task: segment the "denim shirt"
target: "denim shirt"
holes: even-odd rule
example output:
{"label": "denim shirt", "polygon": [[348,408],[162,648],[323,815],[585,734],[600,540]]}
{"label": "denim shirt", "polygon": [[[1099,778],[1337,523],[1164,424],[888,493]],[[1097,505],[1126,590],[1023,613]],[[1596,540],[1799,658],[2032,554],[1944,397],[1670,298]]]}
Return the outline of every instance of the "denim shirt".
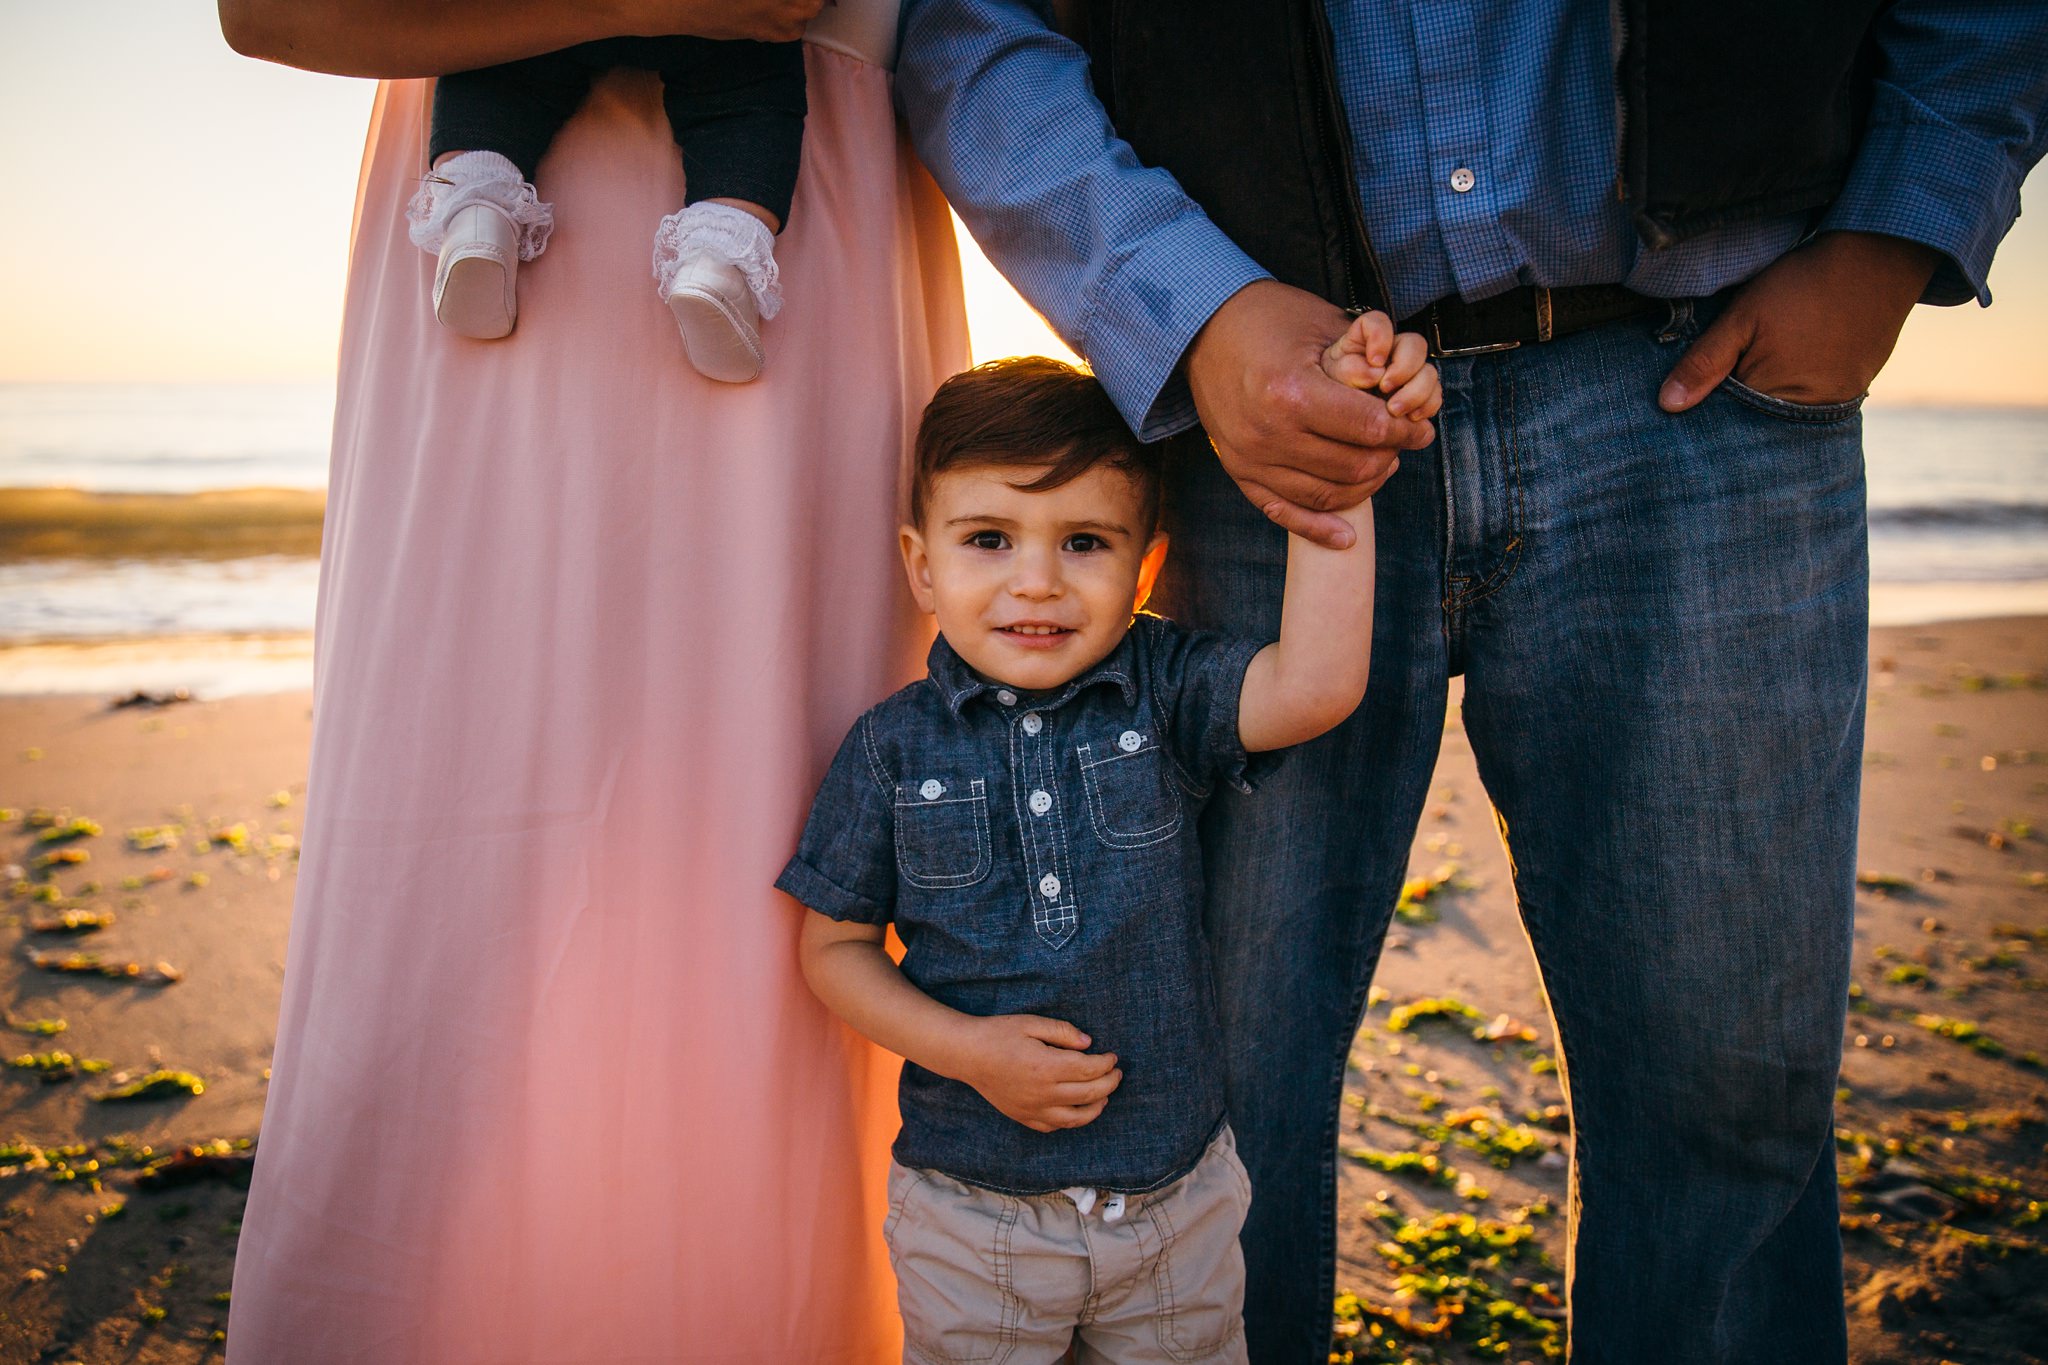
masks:
{"label": "denim shirt", "polygon": [[1220,1031],[1202,922],[1203,876],[1196,826],[1201,807],[1220,780],[1248,789],[1237,702],[1257,643],[1190,631],[1145,614],[1100,664],[1053,691],[1029,693],[980,680],[940,636],[930,651],[929,674],[860,717],[824,778],[799,846],[776,885],[806,905],[837,920],[896,926],[905,977],[935,1000],[970,1015],[1033,1014],[1068,1021],[1091,1036],[1090,1052],[1115,1052],[1124,1078],[1095,1121],[1043,1135],[1003,1115],[970,1086],[905,1063],[895,1159],[1008,1194],[1042,1193],[1079,1185],[1138,1193],[1167,1184],[1192,1169],[1225,1114]]}

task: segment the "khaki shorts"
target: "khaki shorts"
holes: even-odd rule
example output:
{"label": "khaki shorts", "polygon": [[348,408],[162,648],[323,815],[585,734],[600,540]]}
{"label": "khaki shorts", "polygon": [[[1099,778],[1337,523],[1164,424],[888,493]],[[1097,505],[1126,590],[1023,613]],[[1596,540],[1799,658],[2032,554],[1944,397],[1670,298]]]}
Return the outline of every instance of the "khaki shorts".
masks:
{"label": "khaki shorts", "polygon": [[937,1172],[891,1165],[886,1236],[896,1273],[906,1337],[904,1361],[920,1365],[1049,1365],[1073,1345],[1077,1362],[1172,1362],[1176,1365],[1247,1361],[1241,1318],[1245,1272],[1237,1238],[1250,1205],[1250,1185],[1226,1124],[1188,1175],[1154,1192],[1124,1196],[1122,1217],[1108,1221],[1109,1199],[1098,1197],[1086,1216],[1068,1194],[1011,1196],[969,1185]]}

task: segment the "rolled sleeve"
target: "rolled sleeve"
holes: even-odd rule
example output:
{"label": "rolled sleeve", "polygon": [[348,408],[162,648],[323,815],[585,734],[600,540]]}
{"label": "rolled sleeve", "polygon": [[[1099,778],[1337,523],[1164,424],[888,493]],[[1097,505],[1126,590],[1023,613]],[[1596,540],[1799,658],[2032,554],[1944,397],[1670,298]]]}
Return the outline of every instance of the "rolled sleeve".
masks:
{"label": "rolled sleeve", "polygon": [[1821,231],[1861,231],[1905,238],[1933,248],[1944,255],[1923,296],[1924,303],[1950,305],[1975,300],[1987,307],[1992,300],[1987,277],[1997,247],[2018,217],[2023,171],[2002,148],[1943,121],[1897,90],[1886,90],[1878,101],[1906,117],[1869,125],[1847,183],[1821,224]]}
{"label": "rolled sleeve", "polygon": [[1190,632],[1158,617],[1140,617],[1139,628],[1148,631],[1147,651],[1153,696],[1169,718],[1169,744],[1175,763],[1204,792],[1221,780],[1248,794],[1265,768],[1270,756],[1247,754],[1239,730],[1239,711],[1245,676],[1252,658],[1264,647],[1260,642],[1211,632]]}
{"label": "rolled sleeve", "polygon": [[1880,68],[1849,180],[1820,223],[1820,231],[1860,231],[1900,237],[1934,248],[1944,256],[1922,297],[1927,304],[1991,303],[1988,276],[1994,252],[2019,214],[2021,183],[2048,147],[2048,5],[2012,5],[2005,0],[1899,0],[1880,19],[1875,33]]}
{"label": "rolled sleeve", "polygon": [[893,920],[897,880],[894,851],[893,804],[889,788],[873,770],[870,717],[863,717],[843,743],[818,790],[797,850],[775,882],[776,887],[808,907],[836,920],[881,925]]}
{"label": "rolled sleeve", "polygon": [[1195,411],[1178,367],[1190,341],[1226,298],[1267,274],[1210,221],[1169,172],[1143,164],[1114,130],[1093,88],[1086,53],[1052,29],[1042,8],[1022,0],[908,0],[902,18],[895,94],[918,152],[984,252],[1062,339],[1088,360],[1131,428],[1149,441],[1192,426]]}

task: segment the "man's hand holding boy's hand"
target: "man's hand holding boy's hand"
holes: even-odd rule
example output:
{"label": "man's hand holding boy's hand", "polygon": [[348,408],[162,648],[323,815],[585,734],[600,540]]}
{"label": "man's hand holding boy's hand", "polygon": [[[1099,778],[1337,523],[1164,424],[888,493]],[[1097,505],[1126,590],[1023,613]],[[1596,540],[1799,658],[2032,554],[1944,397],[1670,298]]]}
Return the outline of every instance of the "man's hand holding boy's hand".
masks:
{"label": "man's hand holding boy's hand", "polygon": [[1113,1053],[1085,1053],[1091,1038],[1068,1022],[1031,1015],[1004,1015],[978,1018],[971,1024],[970,1057],[960,1077],[1006,1116],[1040,1133],[1080,1127],[1097,1118],[1122,1079]]}
{"label": "man's hand holding boy's hand", "polygon": [[1426,447],[1435,437],[1428,423],[1389,413],[1378,395],[1332,382],[1318,362],[1326,347],[1346,330],[1349,320],[1341,309],[1319,297],[1270,279],[1246,285],[1222,305],[1196,336],[1186,355],[1186,374],[1197,412],[1225,470],[1260,511],[1284,529],[1339,551],[1355,543],[1355,532],[1338,512],[1371,497],[1397,466],[1399,451]]}
{"label": "man's hand holding boy's hand", "polygon": [[1439,373],[1428,361],[1427,339],[1416,333],[1397,333],[1388,314],[1375,310],[1360,315],[1323,353],[1321,365],[1329,377],[1355,389],[1374,392],[1384,398],[1389,414],[1419,422],[1433,418],[1441,408],[1442,397]]}

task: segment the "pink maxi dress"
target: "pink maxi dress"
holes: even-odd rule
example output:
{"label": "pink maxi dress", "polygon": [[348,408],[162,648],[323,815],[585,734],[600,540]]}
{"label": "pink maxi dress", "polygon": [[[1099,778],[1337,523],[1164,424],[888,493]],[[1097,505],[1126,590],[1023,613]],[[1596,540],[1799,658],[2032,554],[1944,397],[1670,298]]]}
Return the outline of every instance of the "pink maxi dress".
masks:
{"label": "pink maxi dress", "polygon": [[434,262],[407,241],[403,210],[422,173],[430,82],[389,82],[378,91],[358,197],[319,600],[310,788],[273,1072],[232,1290],[231,1365],[885,1361],[901,1349],[881,1224],[896,1067],[817,1004],[796,969],[799,908],[771,890],[825,765],[856,714],[919,672],[925,637],[903,590],[893,535],[909,435],[930,392],[969,359],[958,266],[946,205],[898,135],[886,51],[894,19],[847,0],[807,46],[810,110],[792,222],[777,244],[787,304],[764,330],[768,368],[752,385],[718,386],[693,372],[650,277],[655,224],[683,202],[682,174],[651,75],[612,72],[561,136],[535,177],[558,222],[545,255],[521,269],[518,331],[506,342],[469,342],[437,327],[428,300]]}

